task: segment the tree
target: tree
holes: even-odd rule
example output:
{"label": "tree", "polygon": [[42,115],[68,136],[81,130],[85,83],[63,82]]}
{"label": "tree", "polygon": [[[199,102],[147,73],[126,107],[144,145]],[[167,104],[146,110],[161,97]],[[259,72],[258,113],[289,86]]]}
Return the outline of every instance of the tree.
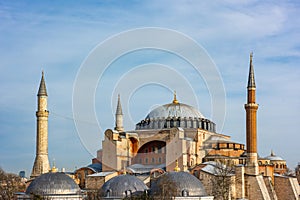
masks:
{"label": "tree", "polygon": [[233,163],[229,160],[223,159],[218,159],[217,161],[216,159],[216,164],[214,167],[214,177],[212,180],[213,190],[212,188],[213,194],[216,200],[217,199],[223,200],[227,200],[231,199],[230,194],[231,196],[231,187],[233,183],[232,175],[234,174],[234,167]]}
{"label": "tree", "polygon": [[285,173],[283,175],[294,177],[295,175],[295,171],[294,171],[289,168],[287,168]]}
{"label": "tree", "polygon": [[[158,178],[151,180],[151,185],[154,185],[153,188],[155,188],[154,191],[150,191],[152,192],[153,199],[158,199],[165,200],[172,199],[177,195],[176,182],[175,182],[169,178],[171,177],[166,176],[166,174],[163,174]],[[152,186],[150,187],[152,188]]]}
{"label": "tree", "polygon": [[22,182],[22,179],[18,175],[10,173],[6,173],[3,169],[0,168],[0,199],[3,200],[9,200],[14,199],[14,196],[16,192],[24,192],[25,188],[26,187],[24,182]]}

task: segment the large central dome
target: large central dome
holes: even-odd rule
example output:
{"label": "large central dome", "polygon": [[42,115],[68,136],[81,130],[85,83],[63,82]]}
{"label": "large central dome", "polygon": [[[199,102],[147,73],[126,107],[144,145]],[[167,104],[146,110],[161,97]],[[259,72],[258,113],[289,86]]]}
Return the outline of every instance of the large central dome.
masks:
{"label": "large central dome", "polygon": [[172,117],[181,118],[204,118],[204,116],[195,108],[186,104],[180,103],[169,103],[171,104],[166,104],[158,107],[151,111],[146,117],[146,119],[165,118],[169,118],[167,117],[174,118]]}
{"label": "large central dome", "polygon": [[154,109],[147,115],[145,119],[141,120],[140,122],[136,124],[136,130],[147,129],[160,129],[177,127],[184,128],[199,128],[213,132],[217,131],[214,123],[207,119],[195,108],[186,104],[181,103],[180,104],[176,98],[176,94],[174,94],[174,99],[172,103],[166,104],[158,107]]}

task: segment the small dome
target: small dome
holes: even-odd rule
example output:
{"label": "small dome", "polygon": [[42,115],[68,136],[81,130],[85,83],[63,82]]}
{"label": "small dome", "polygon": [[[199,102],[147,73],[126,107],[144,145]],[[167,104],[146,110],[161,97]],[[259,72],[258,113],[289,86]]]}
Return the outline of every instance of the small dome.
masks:
{"label": "small dome", "polygon": [[284,159],[278,156],[277,157],[273,151],[272,150],[270,156],[268,156],[264,159],[267,159],[273,161],[284,161]]}
{"label": "small dome", "polygon": [[74,194],[78,194],[80,193],[80,189],[73,179],[64,173],[60,172],[56,172],[58,173],[49,173],[43,174],[38,177],[31,182],[26,191],[26,194],[47,195],[52,195],[57,194],[61,195]]}
{"label": "small dome", "polygon": [[151,111],[146,117],[146,119],[157,118],[179,117],[182,118],[204,118],[204,116],[195,108],[191,106],[181,103],[169,103],[171,104],[166,104],[158,107]]}
{"label": "small dome", "polygon": [[194,176],[189,173],[185,172],[167,172],[151,182],[151,194],[155,196],[159,196],[167,192],[172,196],[207,196],[205,189],[200,180],[198,179]]}
{"label": "small dome", "polygon": [[100,190],[100,196],[103,197],[125,197],[127,191],[133,195],[141,193],[142,193],[149,188],[141,181],[141,180],[134,176],[130,175],[121,175],[114,177],[104,183]]}

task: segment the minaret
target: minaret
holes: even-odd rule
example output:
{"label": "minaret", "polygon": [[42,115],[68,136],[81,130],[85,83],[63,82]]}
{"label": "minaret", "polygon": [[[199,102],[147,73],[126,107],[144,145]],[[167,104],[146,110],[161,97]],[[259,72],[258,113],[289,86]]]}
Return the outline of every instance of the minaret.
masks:
{"label": "minaret", "polygon": [[254,70],[252,62],[253,54],[252,52],[250,55],[250,62],[249,73],[247,90],[247,104],[245,104],[246,116],[246,130],[247,156],[246,169],[246,173],[256,175],[258,174],[257,150],[257,131],[256,118],[258,106],[255,99],[256,97],[256,89],[254,75]]}
{"label": "minaret", "polygon": [[49,172],[50,168],[50,166],[48,156],[48,118],[49,112],[47,109],[47,100],[48,94],[47,96],[46,86],[44,78],[44,72],[42,72],[42,76],[37,96],[37,102],[38,106],[36,114],[37,120],[37,128],[36,149],[36,156],[34,164],[32,171],[31,178],[34,178],[44,173],[45,173]]}
{"label": "minaret", "polygon": [[120,95],[118,95],[117,110],[116,108],[115,121],[116,119],[115,124],[115,130],[119,131],[120,132],[124,131],[123,124],[123,117],[122,108],[121,106]]}

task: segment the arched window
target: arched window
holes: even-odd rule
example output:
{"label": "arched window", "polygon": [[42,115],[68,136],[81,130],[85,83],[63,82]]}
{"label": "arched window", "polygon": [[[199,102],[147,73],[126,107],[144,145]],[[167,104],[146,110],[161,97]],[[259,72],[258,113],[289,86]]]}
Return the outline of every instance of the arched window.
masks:
{"label": "arched window", "polygon": [[182,190],[182,196],[185,197],[189,196],[188,191],[189,190],[184,190],[186,189]]}
{"label": "arched window", "polygon": [[130,190],[126,190],[125,193],[126,197],[130,197],[132,193],[132,191]]}
{"label": "arched window", "polygon": [[155,146],[152,146],[151,150],[153,154],[154,152],[155,154]]}
{"label": "arched window", "polygon": [[110,195],[112,192],[112,190],[110,189],[106,191],[106,197],[110,197]]}
{"label": "arched window", "polygon": [[162,153],[162,148],[159,144],[158,149],[158,153]]}

